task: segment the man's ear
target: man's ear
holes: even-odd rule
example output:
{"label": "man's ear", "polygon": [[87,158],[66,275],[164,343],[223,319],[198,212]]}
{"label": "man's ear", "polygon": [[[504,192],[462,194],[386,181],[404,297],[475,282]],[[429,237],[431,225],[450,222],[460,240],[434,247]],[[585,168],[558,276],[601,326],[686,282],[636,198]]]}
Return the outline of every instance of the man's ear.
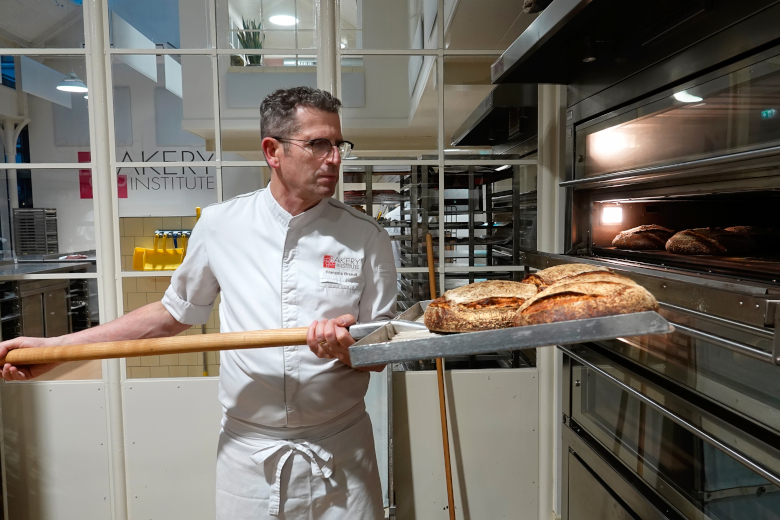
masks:
{"label": "man's ear", "polygon": [[278,169],[280,164],[279,154],[283,153],[281,144],[275,139],[268,137],[262,139],[262,150],[269,167],[274,169]]}

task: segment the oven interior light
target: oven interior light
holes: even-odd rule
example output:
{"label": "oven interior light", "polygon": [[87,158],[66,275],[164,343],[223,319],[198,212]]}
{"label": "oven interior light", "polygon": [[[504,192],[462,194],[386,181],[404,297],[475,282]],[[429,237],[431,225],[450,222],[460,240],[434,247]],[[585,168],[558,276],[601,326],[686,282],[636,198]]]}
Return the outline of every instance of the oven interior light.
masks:
{"label": "oven interior light", "polygon": [[686,103],[699,102],[703,100],[703,98],[689,93],[684,90],[673,94],[673,97],[678,101]]}
{"label": "oven interior light", "polygon": [[636,138],[634,134],[621,127],[613,127],[589,135],[587,145],[591,156],[597,160],[609,160],[618,157],[623,156],[627,153],[631,153],[632,149],[636,148]]}
{"label": "oven interior light", "polygon": [[618,206],[604,206],[602,210],[602,224],[618,224],[622,223],[623,217],[622,207]]}

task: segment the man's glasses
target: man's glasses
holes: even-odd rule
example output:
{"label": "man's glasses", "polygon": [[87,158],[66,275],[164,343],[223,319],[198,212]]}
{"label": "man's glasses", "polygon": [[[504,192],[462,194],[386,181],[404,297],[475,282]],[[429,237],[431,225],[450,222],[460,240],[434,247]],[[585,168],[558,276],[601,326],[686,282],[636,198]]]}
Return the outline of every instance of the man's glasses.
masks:
{"label": "man's glasses", "polygon": [[293,139],[289,138],[273,137],[275,140],[282,142],[287,142],[296,141],[306,143],[310,149],[311,153],[316,157],[321,158],[328,156],[331,152],[332,147],[336,147],[342,160],[350,156],[350,154],[354,146],[352,142],[348,141],[341,141],[334,145],[327,139],[321,138],[310,140]]}

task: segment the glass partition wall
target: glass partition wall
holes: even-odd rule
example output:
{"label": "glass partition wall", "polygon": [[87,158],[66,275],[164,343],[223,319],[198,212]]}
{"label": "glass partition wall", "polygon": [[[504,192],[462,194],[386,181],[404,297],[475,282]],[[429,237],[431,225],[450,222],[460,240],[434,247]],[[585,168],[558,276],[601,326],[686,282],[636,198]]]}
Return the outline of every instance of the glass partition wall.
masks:
{"label": "glass partition wall", "polygon": [[[399,276],[399,310],[430,295],[424,235],[433,235],[438,291],[487,278],[516,279],[522,270],[517,261],[519,249],[535,248],[535,218],[522,211],[535,206],[536,170],[533,150],[501,156],[489,143],[458,145],[459,131],[493,88],[488,67],[535,17],[477,1],[454,4],[436,0],[335,2],[337,23],[332,49],[318,44],[318,4],[311,0],[213,0],[141,2],[90,0],[82,6],[73,1],[48,14],[57,30],[46,33],[25,23],[25,14],[0,4],[0,20],[17,20],[18,34],[0,33],[2,64],[0,115],[6,163],[0,171],[0,222],[3,298],[21,294],[20,284],[29,280],[67,281],[68,312],[74,327],[99,324],[97,282],[102,264],[116,270],[118,315],[160,299],[186,249],[187,238],[197,221],[196,209],[266,187],[272,176],[260,149],[259,108],[262,99],[276,88],[322,84],[322,63],[335,61],[336,93],[343,102],[342,121],[344,137],[356,144],[351,156],[343,164],[337,198],[375,218],[391,234]],[[122,361],[124,378],[217,376],[220,357],[214,353],[127,359]],[[100,163],[110,167],[113,219],[99,219],[93,184]],[[105,85],[105,110],[90,110],[89,88],[99,74]],[[183,334],[218,332],[217,305],[208,322]],[[98,238],[109,226],[115,253],[102,255]],[[3,319],[26,309],[14,299],[4,300]],[[3,338],[28,331],[11,323],[3,323]],[[90,46],[89,31],[98,24],[104,40]],[[99,361],[88,377],[102,378]],[[102,16],[96,17],[88,5],[102,5]],[[496,19],[507,26],[497,32]],[[70,378],[83,378],[84,369]]]}

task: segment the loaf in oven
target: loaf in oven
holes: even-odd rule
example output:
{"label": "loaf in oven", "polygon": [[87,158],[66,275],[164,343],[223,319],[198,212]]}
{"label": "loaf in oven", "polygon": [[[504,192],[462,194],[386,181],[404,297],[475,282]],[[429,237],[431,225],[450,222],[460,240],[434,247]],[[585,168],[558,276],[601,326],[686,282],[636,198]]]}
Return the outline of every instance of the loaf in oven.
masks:
{"label": "loaf in oven", "polygon": [[674,235],[674,231],[657,225],[642,225],[628,230],[622,231],[613,239],[612,246],[621,249],[644,250],[664,250],[667,241]]}
{"label": "loaf in oven", "polygon": [[517,310],[525,301],[536,295],[537,289],[535,285],[511,281],[491,280],[468,285],[445,292],[442,296],[431,302],[425,311],[424,323],[430,330],[440,332],[469,332],[510,327]]}
{"label": "loaf in oven", "polygon": [[602,272],[613,273],[609,268],[586,264],[561,264],[536,272],[525,277],[522,282],[536,285],[541,290],[567,278],[589,272]]}
{"label": "loaf in oven", "polygon": [[735,226],[725,228],[726,231],[746,235],[752,240],[753,254],[766,254],[773,255],[780,254],[780,228],[768,227],[746,226]]}
{"label": "loaf in oven", "polygon": [[519,308],[513,321],[514,326],[522,326],[598,317],[654,310],[658,311],[658,303],[651,293],[630,279],[613,273],[597,272],[590,272],[566,279],[547,288],[530,299]]}
{"label": "loaf in oven", "polygon": [[757,250],[758,243],[755,236],[745,232],[746,227],[732,228],[702,228],[690,229],[678,232],[666,242],[666,251],[673,253],[687,255],[718,255],[737,256],[751,254]]}

